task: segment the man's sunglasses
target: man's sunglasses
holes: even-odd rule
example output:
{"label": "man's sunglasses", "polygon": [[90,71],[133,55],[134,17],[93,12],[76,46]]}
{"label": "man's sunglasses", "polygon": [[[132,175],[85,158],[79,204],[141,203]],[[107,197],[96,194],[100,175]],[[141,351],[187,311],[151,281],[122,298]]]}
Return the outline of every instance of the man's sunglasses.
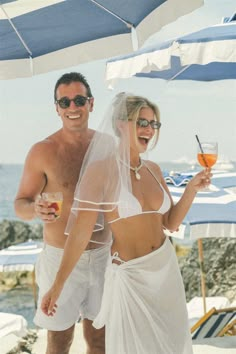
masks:
{"label": "man's sunglasses", "polygon": [[86,97],[79,95],[78,95],[73,98],[74,99],[70,99],[67,97],[62,97],[61,99],[55,100],[55,103],[59,104],[59,106],[63,109],[69,108],[72,101],[73,101],[76,106],[76,107],[80,107],[85,105],[86,101],[88,101],[92,98],[90,97]]}
{"label": "man's sunglasses", "polygon": [[139,127],[145,128],[149,126],[150,125],[152,129],[160,129],[161,125],[161,123],[155,120],[148,121],[147,119],[143,118],[138,118],[136,122]]}

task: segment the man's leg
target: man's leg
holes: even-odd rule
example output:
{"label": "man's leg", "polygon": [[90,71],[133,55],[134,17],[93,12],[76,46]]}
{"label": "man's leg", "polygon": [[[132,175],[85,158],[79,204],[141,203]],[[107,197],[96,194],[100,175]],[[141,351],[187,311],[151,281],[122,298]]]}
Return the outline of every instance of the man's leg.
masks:
{"label": "man's leg", "polygon": [[100,329],[95,329],[92,325],[92,321],[84,318],[83,323],[83,333],[85,341],[87,346],[87,350],[86,354],[105,354],[105,327],[104,327]]}
{"label": "man's leg", "polygon": [[73,325],[73,326],[66,330],[62,331],[48,331],[47,338],[47,349],[46,354],[69,354],[69,352],[74,336],[74,331],[75,325]]}

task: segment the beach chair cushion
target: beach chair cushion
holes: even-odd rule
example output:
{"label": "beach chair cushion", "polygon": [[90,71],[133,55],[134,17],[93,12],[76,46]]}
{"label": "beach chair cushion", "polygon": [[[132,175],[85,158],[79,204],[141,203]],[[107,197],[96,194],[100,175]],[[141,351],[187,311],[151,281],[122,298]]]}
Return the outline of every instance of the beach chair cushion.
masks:
{"label": "beach chair cushion", "polygon": [[213,308],[204,315],[191,329],[192,339],[198,339],[222,336],[226,334],[231,334],[230,331],[234,326],[236,321],[236,307],[231,307],[229,308],[221,309],[217,310]]}

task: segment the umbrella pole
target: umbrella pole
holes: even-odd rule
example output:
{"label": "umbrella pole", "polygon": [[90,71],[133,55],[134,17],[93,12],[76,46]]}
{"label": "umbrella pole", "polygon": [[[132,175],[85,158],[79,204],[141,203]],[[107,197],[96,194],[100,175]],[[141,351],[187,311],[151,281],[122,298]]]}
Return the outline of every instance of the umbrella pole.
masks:
{"label": "umbrella pole", "polygon": [[35,272],[35,268],[32,272],[32,286],[34,299],[35,309],[37,309],[37,291],[36,287]]}
{"label": "umbrella pole", "polygon": [[206,294],[205,277],[204,263],[203,254],[203,248],[202,239],[198,239],[198,243],[199,261],[200,268],[201,282],[201,290],[203,301],[203,306],[204,314],[206,314]]}

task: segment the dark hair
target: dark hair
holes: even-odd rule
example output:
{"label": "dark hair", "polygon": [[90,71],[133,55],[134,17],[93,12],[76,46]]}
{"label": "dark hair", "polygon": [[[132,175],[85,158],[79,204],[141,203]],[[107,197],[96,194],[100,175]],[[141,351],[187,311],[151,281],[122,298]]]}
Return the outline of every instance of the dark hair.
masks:
{"label": "dark hair", "polygon": [[73,82],[79,82],[83,84],[86,87],[87,91],[87,96],[89,97],[93,97],[92,94],[90,87],[85,77],[81,73],[75,72],[70,72],[72,73],[67,73],[62,75],[57,81],[54,90],[54,100],[55,102],[57,98],[56,96],[56,92],[58,88],[61,84],[65,84],[68,85]]}

